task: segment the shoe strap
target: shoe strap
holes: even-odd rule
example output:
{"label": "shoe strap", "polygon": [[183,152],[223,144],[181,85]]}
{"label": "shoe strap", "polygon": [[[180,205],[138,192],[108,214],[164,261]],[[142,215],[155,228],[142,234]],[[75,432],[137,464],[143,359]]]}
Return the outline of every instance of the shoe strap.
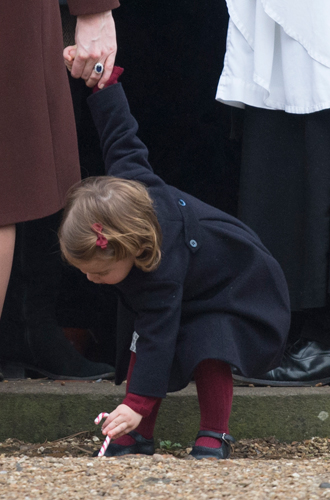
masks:
{"label": "shoe strap", "polygon": [[200,430],[197,435],[196,440],[201,437],[211,437],[219,440],[228,444],[230,444],[230,442],[235,443],[235,439],[230,435],[225,433],[217,433],[212,431],[204,430]]}
{"label": "shoe strap", "polygon": [[147,439],[145,438],[140,434],[134,431],[132,431],[128,433],[136,442],[136,443],[145,444],[151,444],[154,442],[153,438],[151,439]]}

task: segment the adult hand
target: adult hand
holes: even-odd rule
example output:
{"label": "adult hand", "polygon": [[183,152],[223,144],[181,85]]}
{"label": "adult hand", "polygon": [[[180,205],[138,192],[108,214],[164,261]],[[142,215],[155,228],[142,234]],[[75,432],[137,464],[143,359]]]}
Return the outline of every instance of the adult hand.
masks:
{"label": "adult hand", "polygon": [[[101,88],[109,79],[113,68],[117,49],[115,23],[111,11],[95,14],[78,16],[75,35],[76,45],[66,47],[63,53],[64,59],[68,68],[71,69],[71,73],[74,78],[83,78],[87,86],[92,87],[97,84]],[[103,63],[104,70],[102,75],[97,74],[94,69],[95,63]]]}
{"label": "adult hand", "polygon": [[116,439],[128,433],[136,428],[142,420],[142,416],[131,409],[131,408],[124,404],[120,404],[112,413],[111,412],[105,421],[102,427],[102,434],[107,435],[112,439]]}

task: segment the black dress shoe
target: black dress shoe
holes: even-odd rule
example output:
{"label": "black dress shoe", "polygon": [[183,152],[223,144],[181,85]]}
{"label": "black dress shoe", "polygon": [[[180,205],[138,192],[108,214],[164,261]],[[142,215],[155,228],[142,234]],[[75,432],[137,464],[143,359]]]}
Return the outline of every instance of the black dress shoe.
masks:
{"label": "black dress shoe", "polygon": [[[119,456],[130,454],[137,454],[152,455],[155,453],[154,442],[153,438],[151,439],[147,439],[142,436],[138,433],[134,431],[127,433],[135,440],[134,444],[126,446],[114,443],[110,443],[108,447],[105,452],[104,456],[108,457]],[[93,457],[98,456],[98,451],[93,453]]]}
{"label": "black dress shoe", "polygon": [[235,369],[233,369],[233,376],[234,380],[257,385],[262,385],[283,387],[298,386],[314,386],[320,384],[324,385],[330,383],[330,349],[317,342],[307,340],[302,338],[297,341],[289,348],[285,352],[280,366],[258,377],[252,378],[243,376]]}
{"label": "black dress shoe", "polygon": [[196,440],[200,437],[211,437],[217,439],[221,442],[221,447],[217,448],[213,448],[204,446],[194,446],[191,450],[190,455],[197,459],[212,458],[220,459],[224,459],[229,458],[231,450],[230,442],[234,443],[235,439],[231,435],[223,433],[222,434],[209,431],[205,430],[203,431],[199,431],[197,435]]}

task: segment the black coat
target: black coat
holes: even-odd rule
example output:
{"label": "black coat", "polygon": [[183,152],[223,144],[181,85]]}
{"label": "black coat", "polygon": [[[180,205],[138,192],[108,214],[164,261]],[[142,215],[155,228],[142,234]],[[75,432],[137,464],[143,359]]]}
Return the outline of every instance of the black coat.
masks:
{"label": "black coat", "polygon": [[163,234],[162,261],[157,271],[146,273],[134,267],[128,276],[116,287],[126,304],[135,314],[134,330],[139,335],[136,345],[137,358],[130,384],[130,392],[146,396],[165,397],[167,390],[179,390],[188,384],[198,363],[207,358],[220,359],[237,367],[246,376],[258,375],[279,365],[288,333],[290,318],[287,286],[280,266],[262,244],[254,232],[237,219],[165,183],[152,170],[148,162],[148,148],[136,137],[137,123],[131,115],[121,84],[116,84],[91,96],[88,101],[100,136],[107,173],[113,176],[137,180],[145,184],[154,203]]}

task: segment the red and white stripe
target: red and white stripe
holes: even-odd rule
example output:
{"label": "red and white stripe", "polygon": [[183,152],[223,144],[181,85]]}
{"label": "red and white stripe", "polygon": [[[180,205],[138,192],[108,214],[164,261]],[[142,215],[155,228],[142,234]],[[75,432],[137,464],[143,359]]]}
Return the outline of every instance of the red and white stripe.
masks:
{"label": "red and white stripe", "polygon": [[[98,457],[104,456],[106,450],[110,443],[111,439],[109,436],[107,436],[104,441],[100,450],[98,454]],[[107,418],[109,415],[108,413],[102,412],[95,418],[94,422],[96,425],[100,423],[103,418]]]}

